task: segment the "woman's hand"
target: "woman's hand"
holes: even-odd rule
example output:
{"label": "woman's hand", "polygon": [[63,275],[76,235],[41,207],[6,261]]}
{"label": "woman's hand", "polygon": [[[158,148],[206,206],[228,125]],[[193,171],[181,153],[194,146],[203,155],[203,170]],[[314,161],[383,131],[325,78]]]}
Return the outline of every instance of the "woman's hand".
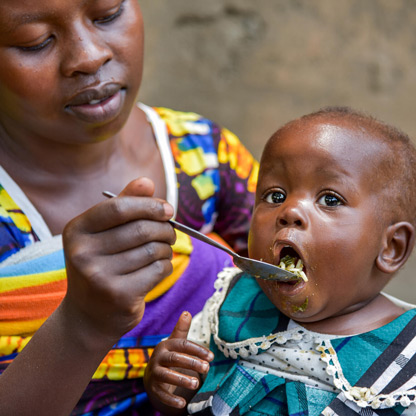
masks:
{"label": "woman's hand", "polygon": [[213,353],[204,347],[187,340],[187,337],[191,323],[192,317],[188,312],[183,312],[178,320],[173,331],[168,339],[159,343],[155,349],[151,357],[145,372],[144,381],[146,390],[153,405],[165,414],[178,414],[184,411],[185,407],[200,386],[200,374],[204,374],[208,373],[209,367],[209,363],[214,358]]}
{"label": "woman's hand", "polygon": [[152,197],[154,190],[153,182],[145,177],[130,182],[117,198],[105,200],[74,219],[64,228],[63,239],[68,281],[68,288],[66,296],[61,307],[84,324],[92,336],[104,337],[114,341],[137,325],[142,318],[145,308],[144,297],[155,285],[172,272],[171,258],[172,254],[171,245],[175,243],[176,236],[172,226],[166,221],[173,216],[173,209],[167,202]]}

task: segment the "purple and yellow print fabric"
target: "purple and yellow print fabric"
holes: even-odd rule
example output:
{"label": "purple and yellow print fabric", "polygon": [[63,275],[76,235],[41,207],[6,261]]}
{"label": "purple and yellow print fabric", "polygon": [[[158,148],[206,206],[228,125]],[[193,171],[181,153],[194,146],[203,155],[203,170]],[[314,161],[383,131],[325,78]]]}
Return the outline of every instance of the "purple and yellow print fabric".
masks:
{"label": "purple and yellow print fabric", "polygon": [[229,243],[237,252],[246,253],[247,249],[247,239],[253,204],[258,172],[258,163],[241,143],[237,137],[227,129],[221,128],[213,122],[194,113],[179,112],[164,108],[154,108],[166,124],[175,163],[178,184],[179,202],[177,220],[199,230],[212,230]]}

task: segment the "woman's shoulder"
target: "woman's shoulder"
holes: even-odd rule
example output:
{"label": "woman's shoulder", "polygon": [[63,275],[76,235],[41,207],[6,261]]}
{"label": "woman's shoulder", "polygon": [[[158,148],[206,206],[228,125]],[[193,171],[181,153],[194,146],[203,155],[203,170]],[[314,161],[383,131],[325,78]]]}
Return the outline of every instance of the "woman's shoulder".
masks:
{"label": "woman's shoulder", "polygon": [[227,128],[208,118],[198,113],[186,111],[179,111],[164,107],[152,107],[159,117],[166,125],[171,140],[178,139],[182,139],[186,136],[188,140],[197,140],[205,146],[209,146],[210,141],[214,142],[216,146],[222,147],[224,152],[227,147],[229,151],[245,153],[245,158],[252,163],[255,162],[251,154],[245,148],[240,141],[236,134],[235,134]]}
{"label": "woman's shoulder", "polygon": [[215,122],[195,112],[174,110],[166,107],[153,107],[153,109],[164,122],[165,122],[169,132],[174,137],[181,137],[189,134],[194,135],[201,135],[206,136],[221,129]]}

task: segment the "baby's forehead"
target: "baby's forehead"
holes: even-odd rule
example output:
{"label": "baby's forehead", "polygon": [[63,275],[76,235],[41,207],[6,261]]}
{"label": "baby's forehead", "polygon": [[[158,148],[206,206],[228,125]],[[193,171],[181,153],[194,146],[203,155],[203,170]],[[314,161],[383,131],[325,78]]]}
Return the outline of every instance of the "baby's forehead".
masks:
{"label": "baby's forehead", "polygon": [[386,185],[386,173],[390,170],[395,172],[395,159],[389,142],[385,140],[375,131],[356,124],[324,118],[310,120],[297,120],[286,125],[272,136],[265,148],[261,159],[260,172],[261,176],[277,173],[292,172],[303,170],[311,173],[318,172],[317,178],[337,177],[341,179],[343,176],[353,178],[358,183],[368,183],[376,190]]}
{"label": "baby's forehead", "polygon": [[293,121],[285,125],[281,128],[270,138],[265,147],[263,156],[266,157],[287,152],[296,152],[304,157],[310,152],[326,154],[336,157],[355,159],[357,162],[363,158],[368,162],[376,164],[392,154],[392,144],[375,129],[370,124],[354,122],[340,118],[320,116],[313,118],[301,118]]}

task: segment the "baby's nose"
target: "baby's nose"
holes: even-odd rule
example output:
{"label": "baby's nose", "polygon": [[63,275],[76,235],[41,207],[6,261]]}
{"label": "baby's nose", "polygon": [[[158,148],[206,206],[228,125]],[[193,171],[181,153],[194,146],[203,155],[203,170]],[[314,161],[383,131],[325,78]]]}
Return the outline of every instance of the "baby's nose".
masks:
{"label": "baby's nose", "polygon": [[277,220],[277,224],[280,226],[295,226],[300,227],[305,226],[307,221],[306,210],[305,204],[301,201],[294,201],[286,200],[283,204],[279,213]]}
{"label": "baby's nose", "polygon": [[302,225],[302,221],[299,219],[295,219],[297,220],[292,221],[282,218],[279,219],[279,224],[285,226],[289,224],[292,224],[300,226]]}

